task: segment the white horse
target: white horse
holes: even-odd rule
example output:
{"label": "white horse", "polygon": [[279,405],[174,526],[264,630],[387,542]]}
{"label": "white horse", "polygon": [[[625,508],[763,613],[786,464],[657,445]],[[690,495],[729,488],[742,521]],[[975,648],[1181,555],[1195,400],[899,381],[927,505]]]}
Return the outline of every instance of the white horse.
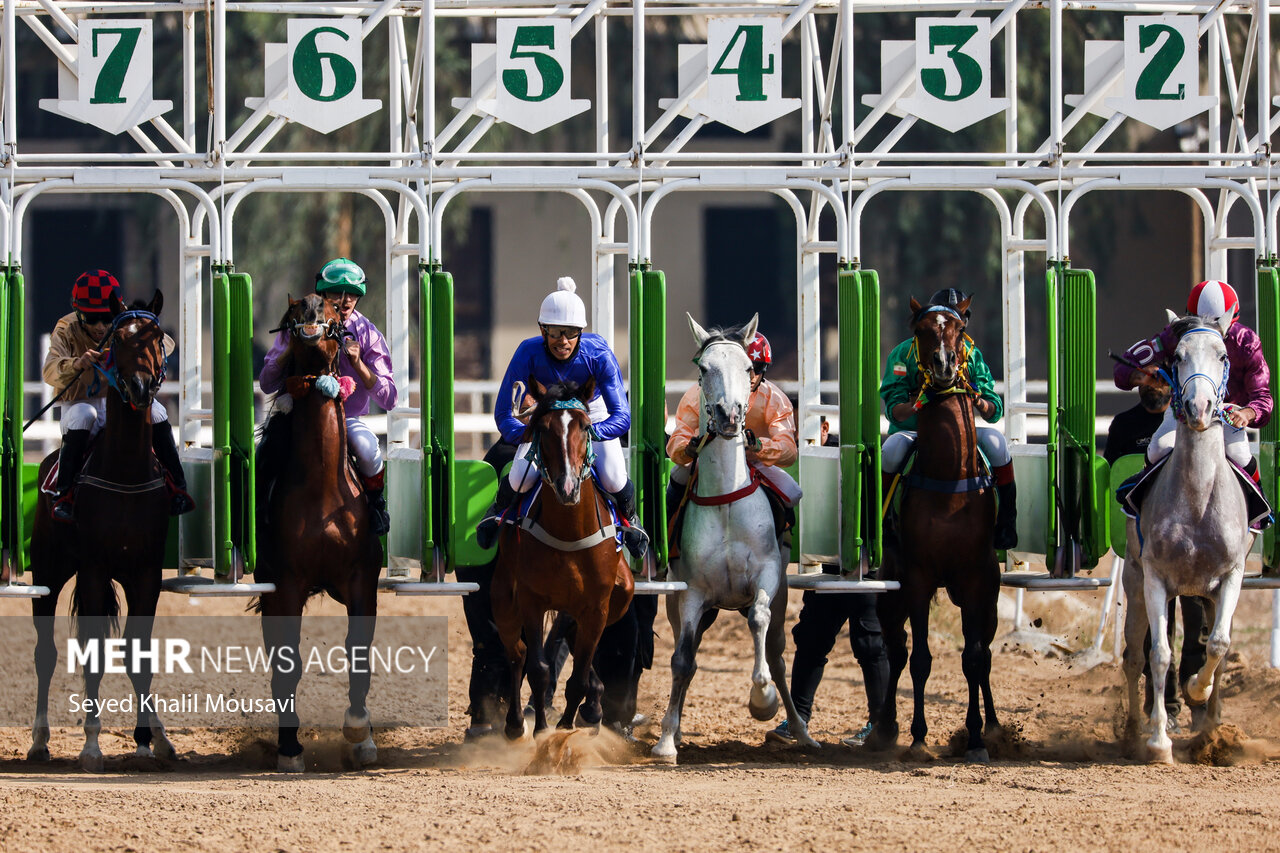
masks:
{"label": "white horse", "polygon": [[1230,647],[1231,620],[1238,601],[1246,559],[1253,542],[1245,496],[1225,452],[1221,410],[1227,379],[1227,355],[1221,331],[1193,316],[1180,319],[1168,311],[1169,320],[1179,338],[1172,365],[1174,404],[1181,407],[1174,449],[1142,503],[1141,521],[1128,520],[1127,559],[1123,580],[1129,603],[1125,626],[1124,668],[1128,687],[1128,723],[1130,736],[1138,732],[1142,702],[1139,680],[1143,666],[1144,635],[1151,631],[1150,677],[1154,696],[1148,745],[1153,761],[1172,763],[1172,743],[1166,731],[1167,717],[1163,696],[1172,654],[1166,636],[1167,602],[1175,595],[1201,596],[1209,601],[1208,614],[1213,626],[1204,667],[1186,683],[1186,695],[1191,704],[1208,703],[1201,730],[1212,731],[1221,721],[1221,690],[1215,690],[1215,679]]}
{"label": "white horse", "polygon": [[[721,609],[740,611],[747,619],[753,635],[755,653],[749,708],[756,720],[771,720],[778,711],[779,693],[786,708],[790,729],[802,746],[817,747],[794,705],[786,683],[784,619],[787,601],[785,569],[769,503],[746,460],[744,432],[752,366],[745,347],[756,334],[758,315],[739,333],[706,332],[690,315],[689,324],[697,345],[701,388],[700,433],[710,436],[697,456],[697,481],[691,484],[679,556],[670,566],[673,579],[687,582],[687,590],[667,596],[667,612],[676,643],[672,659],[672,688],[660,739],[652,751],[653,756],[675,763],[684,698],[696,668],[696,654],[703,635]],[[694,496],[717,502],[697,504]]]}

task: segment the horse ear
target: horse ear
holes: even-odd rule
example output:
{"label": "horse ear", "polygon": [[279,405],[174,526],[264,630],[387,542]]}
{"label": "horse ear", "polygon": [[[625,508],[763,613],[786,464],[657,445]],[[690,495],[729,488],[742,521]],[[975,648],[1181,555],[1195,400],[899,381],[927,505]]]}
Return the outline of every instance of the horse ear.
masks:
{"label": "horse ear", "polygon": [[702,349],[710,335],[692,318],[691,314],[686,313],[687,319],[698,350]]}
{"label": "horse ear", "polygon": [[743,347],[748,346],[755,340],[758,323],[758,311],[747,324],[743,327],[742,338]]}
{"label": "horse ear", "polygon": [[1166,308],[1167,322],[1170,326],[1176,322],[1180,319],[1178,315],[1171,310]]}
{"label": "horse ear", "polygon": [[924,306],[913,296],[912,296],[909,303],[910,311],[913,318]]}
{"label": "horse ear", "polygon": [[594,377],[590,377],[578,388],[578,395],[581,402],[585,404],[589,404],[591,400],[595,395],[595,381]]}
{"label": "horse ear", "polygon": [[531,375],[529,379],[528,386],[529,392],[535,399],[540,400],[546,395],[547,391],[546,387],[539,382]]}
{"label": "horse ear", "polygon": [[156,316],[160,315],[163,305],[163,295],[158,287],[155,291],[153,298],[148,308],[149,312]]}
{"label": "horse ear", "polygon": [[956,306],[957,312],[963,317],[967,316],[969,311],[972,300],[972,296],[965,299]]}
{"label": "horse ear", "polygon": [[296,304],[298,300],[294,300],[291,295],[292,294],[287,294],[287,300],[290,307]]}
{"label": "horse ear", "polygon": [[125,310],[125,306],[119,297],[117,291],[111,291],[109,298],[109,308],[113,318],[121,313]]}

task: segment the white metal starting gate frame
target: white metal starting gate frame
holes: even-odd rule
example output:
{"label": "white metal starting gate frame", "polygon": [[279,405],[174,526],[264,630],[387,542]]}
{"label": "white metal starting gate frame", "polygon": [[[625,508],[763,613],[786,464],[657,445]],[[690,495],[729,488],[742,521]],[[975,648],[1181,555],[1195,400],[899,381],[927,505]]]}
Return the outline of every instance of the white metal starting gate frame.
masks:
{"label": "white metal starting gate frame", "polygon": [[[819,260],[824,254],[849,270],[876,266],[876,247],[863,245],[861,223],[887,193],[967,190],[988,198],[1001,227],[1007,434],[1019,469],[1023,541],[1068,565],[1061,578],[1010,578],[1024,588],[1072,586],[1080,545],[1060,508],[1048,507],[1056,436],[1046,446],[1028,442],[1027,417],[1055,414],[1031,397],[1026,352],[1050,337],[1027,326],[1027,286],[1040,286],[1038,268],[1068,270],[1072,210],[1085,195],[1105,190],[1170,190],[1191,196],[1203,216],[1204,277],[1224,278],[1229,250],[1250,251],[1260,267],[1275,266],[1280,177],[1270,143],[1280,121],[1272,91],[1271,2],[1148,0],[962,2],[958,0],[649,0],[548,3],[535,0],[383,0],[379,2],[305,2],[8,0],[3,6],[0,245],[8,274],[20,271],[26,212],[45,193],[151,193],[169,202],[179,222],[182,281],[180,434],[188,464],[208,464],[216,452],[199,439],[214,407],[200,390],[202,338],[210,327],[200,290],[207,268],[233,269],[235,211],[254,192],[348,192],[372,198],[385,219],[386,330],[398,387],[409,385],[410,296],[423,271],[447,269],[440,238],[448,203],[462,193],[566,193],[583,204],[591,224],[593,328],[611,340],[620,315],[639,333],[618,269],[649,271],[679,246],[654,245],[654,215],[674,194],[691,191],[775,194],[795,212],[801,478],[806,494],[797,543],[803,573],[834,561],[845,570],[841,588],[875,590],[860,574],[873,561],[867,536],[841,536],[840,488],[842,450],[817,447],[821,416],[839,417],[840,405],[823,399]],[[135,140],[136,152],[100,154],[40,148],[21,134],[19,107],[43,109]],[[257,12],[285,18],[285,42],[261,44],[265,91],[249,92],[227,72],[228,40],[243,37],[235,18]],[[289,121],[325,134],[375,115],[387,117],[389,134],[379,150],[275,151],[272,143]],[[410,426],[423,414],[404,399],[388,416],[394,504],[412,505],[424,450],[410,445]],[[399,513],[390,540],[392,569],[419,564],[428,583],[441,582],[456,553],[451,530],[429,555],[427,537]],[[910,130],[921,121],[954,133],[982,121],[1001,121],[1001,145],[959,152],[913,150]],[[1203,128],[1182,151],[1106,150],[1126,121],[1162,130],[1181,123]],[[181,34],[182,101],[155,100],[153,47],[158,29]],[[539,150],[534,134],[587,112],[593,143],[587,150]],[[57,97],[38,99],[17,69],[23,51],[52,55],[60,76]],[[447,91],[436,58],[444,42],[470,49],[470,91]],[[1028,78],[1048,80],[1044,135],[1030,139],[1022,126]],[[752,150],[700,132],[713,121],[744,132],[767,126],[783,144]],[[386,33],[386,86],[376,93],[364,82],[365,39]],[[528,134],[518,151],[478,151],[499,121]],[[854,49],[860,24],[894,15],[876,55]],[[610,112],[610,92],[631,91],[629,131]],[[1086,42],[1076,20],[1109,21],[1112,40]],[[655,73],[649,51],[678,43],[678,66]],[[196,556],[209,535],[184,524],[182,554]],[[592,97],[571,79],[594,65]],[[1248,226],[1230,231],[1235,206],[1247,210]],[[880,83],[876,92],[857,88],[854,71]],[[835,240],[818,237],[822,219],[834,224]],[[1079,65],[1084,79],[1065,80],[1064,68]],[[613,57],[618,42],[630,43],[629,57]],[[802,577],[797,584],[822,587],[822,578]]]}

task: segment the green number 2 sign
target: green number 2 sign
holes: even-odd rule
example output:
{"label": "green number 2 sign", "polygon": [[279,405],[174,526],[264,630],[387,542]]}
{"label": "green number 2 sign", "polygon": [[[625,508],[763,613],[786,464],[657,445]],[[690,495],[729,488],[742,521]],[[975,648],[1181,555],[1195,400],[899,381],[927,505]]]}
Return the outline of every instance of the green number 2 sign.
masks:
{"label": "green number 2 sign", "polygon": [[1176,91],[1164,92],[1163,89],[1185,54],[1186,47],[1182,34],[1175,28],[1166,24],[1145,24],[1138,27],[1139,51],[1145,53],[1154,46],[1161,35],[1168,36],[1141,73],[1136,83],[1135,98],[1139,100],[1183,100],[1186,96],[1186,86],[1182,83],[1178,84]]}

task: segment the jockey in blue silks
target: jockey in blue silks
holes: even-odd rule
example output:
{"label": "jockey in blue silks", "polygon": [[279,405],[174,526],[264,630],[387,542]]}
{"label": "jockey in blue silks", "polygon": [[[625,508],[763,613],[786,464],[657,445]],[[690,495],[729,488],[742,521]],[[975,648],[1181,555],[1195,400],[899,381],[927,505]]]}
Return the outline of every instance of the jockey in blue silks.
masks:
{"label": "jockey in blue silks", "polygon": [[633,484],[628,477],[620,439],[630,429],[630,409],[617,359],[604,338],[597,334],[583,332],[587,324],[585,306],[571,277],[560,277],[555,290],[542,301],[538,320],[541,334],[522,341],[511,360],[498,393],[494,411],[495,422],[504,440],[519,446],[508,476],[500,480],[498,495],[492,510],[476,530],[481,547],[491,547],[496,541],[502,517],[506,510],[538,483],[541,476],[530,457],[531,444],[523,441],[527,425],[516,416],[524,394],[523,383],[532,379],[544,386],[571,383],[581,385],[594,378],[595,397],[584,401],[595,430],[593,472],[598,484],[611,498],[630,528],[624,531],[624,541],[634,557],[644,555],[647,540],[636,515]]}

